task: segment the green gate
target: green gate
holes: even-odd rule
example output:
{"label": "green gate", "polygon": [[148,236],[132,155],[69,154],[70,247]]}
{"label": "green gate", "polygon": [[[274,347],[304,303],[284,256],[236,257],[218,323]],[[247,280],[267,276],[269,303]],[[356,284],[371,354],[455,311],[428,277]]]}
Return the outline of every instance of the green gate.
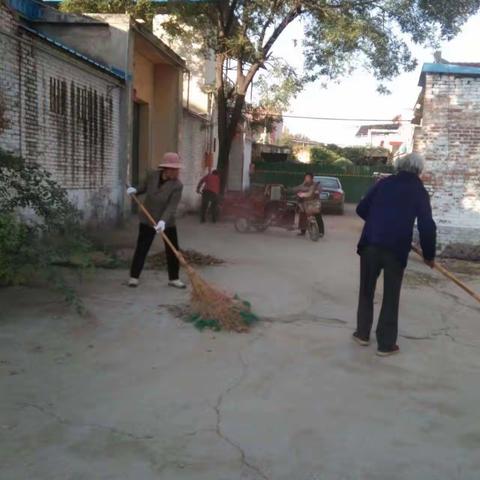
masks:
{"label": "green gate", "polygon": [[255,172],[252,178],[253,184],[265,184],[276,183],[291,187],[302,184],[305,172],[309,171],[317,175],[337,177],[340,181],[345,192],[345,196],[346,202],[353,203],[358,203],[375,181],[373,176],[374,172],[390,173],[393,172],[393,167],[389,166],[372,167],[364,166],[355,166],[342,169],[331,166],[302,164],[285,164],[261,162],[255,163]]}

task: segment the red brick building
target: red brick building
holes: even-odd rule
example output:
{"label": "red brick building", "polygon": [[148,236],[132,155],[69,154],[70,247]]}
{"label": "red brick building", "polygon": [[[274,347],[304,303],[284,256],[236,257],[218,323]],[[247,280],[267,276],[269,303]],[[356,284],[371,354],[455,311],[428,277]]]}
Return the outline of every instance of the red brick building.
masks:
{"label": "red brick building", "polygon": [[417,105],[414,123],[417,125],[414,136],[414,149],[425,155],[426,165],[424,181],[432,196],[433,214],[438,226],[439,249],[443,254],[463,258],[480,259],[480,64],[446,63],[424,64],[419,85],[423,87]]}

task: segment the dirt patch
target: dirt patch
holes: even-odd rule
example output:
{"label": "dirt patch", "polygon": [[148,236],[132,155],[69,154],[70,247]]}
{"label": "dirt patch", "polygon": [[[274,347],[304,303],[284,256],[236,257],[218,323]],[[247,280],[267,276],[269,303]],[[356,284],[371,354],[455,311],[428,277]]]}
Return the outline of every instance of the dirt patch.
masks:
{"label": "dirt patch", "polygon": [[447,259],[442,260],[442,265],[453,273],[470,276],[476,276],[480,275],[480,262],[471,262],[463,260]]}
{"label": "dirt patch", "polygon": [[440,282],[440,278],[424,273],[417,272],[413,271],[407,271],[404,276],[404,285],[408,287],[430,286],[438,284]]}
{"label": "dirt patch", "polygon": [[[207,254],[203,254],[197,251],[193,250],[186,250],[182,252],[186,260],[190,265],[197,266],[209,266],[220,265],[226,262],[223,260]],[[158,270],[162,270],[166,268],[167,264],[165,252],[162,251],[147,258],[147,268]]]}
{"label": "dirt patch", "polygon": [[441,254],[442,257],[447,258],[457,259],[469,261],[480,261],[480,245],[476,245],[462,244],[456,243],[454,244],[447,245]]}

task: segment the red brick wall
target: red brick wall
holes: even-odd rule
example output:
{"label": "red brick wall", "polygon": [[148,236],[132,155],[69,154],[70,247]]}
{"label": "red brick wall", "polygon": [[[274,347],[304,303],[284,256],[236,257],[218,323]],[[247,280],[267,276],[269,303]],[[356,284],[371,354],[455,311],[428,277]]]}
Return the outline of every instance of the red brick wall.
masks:
{"label": "red brick wall", "polygon": [[426,79],[424,107],[422,125],[416,129],[414,140],[414,149],[424,154],[426,161],[424,180],[427,188],[432,193],[432,204],[434,216],[438,226],[440,251],[457,256],[480,257],[480,78],[468,77],[457,77],[453,75],[427,74]]}

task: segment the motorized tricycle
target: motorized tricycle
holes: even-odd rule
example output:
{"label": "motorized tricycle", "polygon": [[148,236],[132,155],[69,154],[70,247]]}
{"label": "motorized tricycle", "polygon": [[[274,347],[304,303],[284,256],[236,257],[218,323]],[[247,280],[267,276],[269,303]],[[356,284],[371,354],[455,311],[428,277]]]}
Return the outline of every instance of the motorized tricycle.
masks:
{"label": "motorized tricycle", "polygon": [[[299,218],[304,208],[302,199],[288,199],[287,190],[282,184],[268,184],[263,189],[255,188],[251,189],[247,194],[224,199],[222,208],[227,215],[234,217],[236,230],[241,233],[245,233],[254,230],[262,232],[271,227],[283,228],[291,231],[299,229]],[[324,235],[323,221],[317,222],[317,216],[306,213],[307,217],[306,222],[306,229],[311,240],[316,241]]]}

